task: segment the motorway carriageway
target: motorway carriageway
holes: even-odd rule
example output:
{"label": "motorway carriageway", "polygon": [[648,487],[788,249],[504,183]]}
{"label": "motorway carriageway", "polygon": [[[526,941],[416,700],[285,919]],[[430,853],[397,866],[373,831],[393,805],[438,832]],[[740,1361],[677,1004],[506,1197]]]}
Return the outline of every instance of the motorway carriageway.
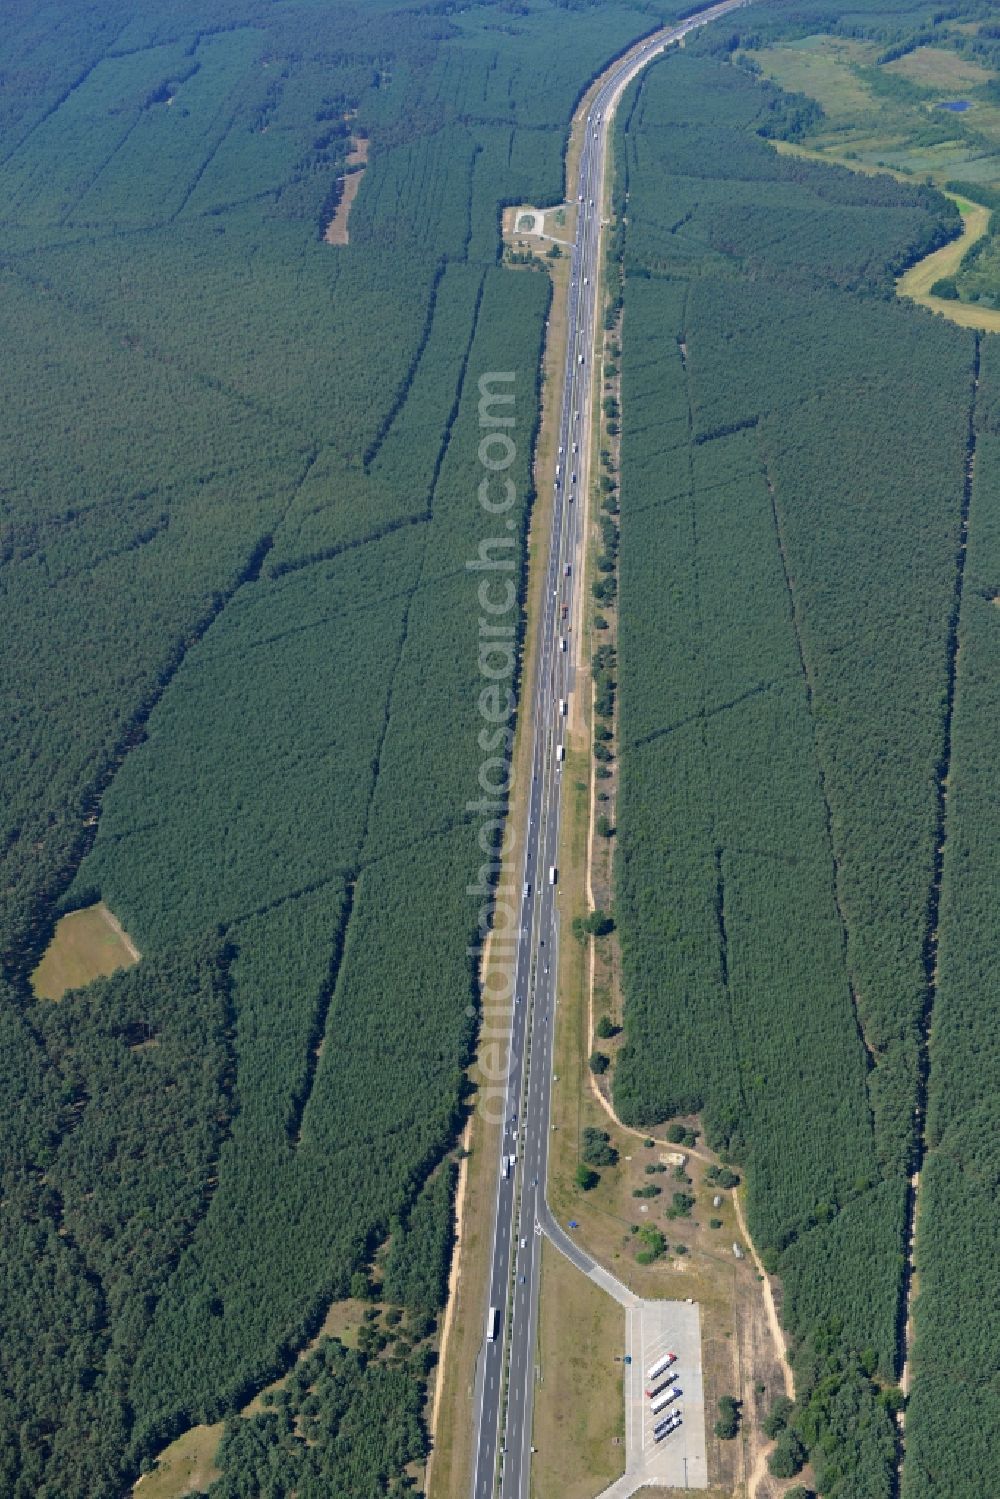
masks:
{"label": "motorway carriageway", "polygon": [[[550,870],[557,867],[562,766],[556,751],[564,742],[567,720],[559,705],[567,703],[574,684],[574,647],[560,645],[574,616],[574,589],[582,583],[594,389],[595,330],[600,320],[598,293],[605,166],[613,112],[624,89],[652,59],[691,30],[739,7],[745,0],[725,1],[651,37],[610,68],[589,109],[575,188],[578,210],[577,231],[571,254],[567,347],[552,523],[534,685],[521,704],[533,727],[532,776],[520,907],[505,1116],[500,1145],[488,1305],[500,1312],[497,1339],[488,1338],[488,1311],[483,1307],[483,1342],[476,1377],[473,1499],[491,1499],[499,1482],[502,1499],[528,1499],[541,1236],[545,1231],[585,1274],[592,1263],[554,1223],[545,1201],[558,940],[557,884],[550,883]],[[504,1358],[510,1359],[505,1400]],[[514,1169],[504,1170],[507,1157],[516,1155]]]}

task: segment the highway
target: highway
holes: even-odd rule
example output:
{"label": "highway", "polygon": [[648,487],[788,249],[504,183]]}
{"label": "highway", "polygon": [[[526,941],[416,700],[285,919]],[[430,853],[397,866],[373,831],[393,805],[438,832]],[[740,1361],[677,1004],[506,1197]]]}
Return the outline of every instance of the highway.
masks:
{"label": "highway", "polygon": [[[488,1307],[497,1309],[497,1336],[491,1337],[490,1314],[484,1306],[483,1344],[476,1373],[473,1499],[491,1499],[498,1485],[502,1499],[528,1499],[542,1233],[547,1234],[586,1273],[592,1262],[553,1219],[545,1201],[559,925],[557,908],[561,773],[567,707],[574,685],[576,631],[572,631],[584,566],[586,510],[593,429],[592,409],[601,387],[594,383],[595,333],[602,323],[598,297],[601,244],[601,217],[609,132],[618,98],[636,75],[669,44],[746,1],[725,0],[675,26],[655,33],[609,68],[589,107],[574,192],[578,210],[576,234],[571,253],[566,364],[558,428],[558,452],[551,531],[534,679],[522,700],[533,735],[529,818],[520,891],[506,892],[520,907],[505,1119],[499,1155]],[[508,1395],[504,1400],[504,1359],[509,1359]]]}

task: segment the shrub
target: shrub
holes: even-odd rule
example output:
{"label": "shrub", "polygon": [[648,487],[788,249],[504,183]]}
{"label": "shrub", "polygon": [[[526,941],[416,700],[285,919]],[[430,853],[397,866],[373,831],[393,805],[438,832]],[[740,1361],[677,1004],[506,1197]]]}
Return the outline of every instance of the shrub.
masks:
{"label": "shrub", "polygon": [[586,1193],[596,1187],[600,1181],[600,1177],[598,1173],[581,1163],[576,1168],[575,1178],[577,1186]]}
{"label": "shrub", "polygon": [[582,1149],[584,1161],[590,1166],[614,1166],[618,1160],[618,1152],[611,1143],[608,1132],[587,1126],[582,1133]]}
{"label": "shrub", "polygon": [[793,1430],[787,1428],[779,1435],[774,1449],[768,1459],[768,1468],[772,1475],[779,1478],[789,1478],[794,1476],[801,1470],[807,1455],[801,1440]]}
{"label": "shrub", "polygon": [[786,1396],[780,1396],[775,1401],[769,1413],[762,1423],[762,1431],[769,1440],[773,1440],[787,1427],[789,1418],[793,1409],[793,1402]]}
{"label": "shrub", "polygon": [[735,1438],[738,1434],[740,1421],[740,1405],[734,1397],[725,1394],[718,1401],[719,1416],[714,1427],[715,1435],[721,1439],[728,1440]]}

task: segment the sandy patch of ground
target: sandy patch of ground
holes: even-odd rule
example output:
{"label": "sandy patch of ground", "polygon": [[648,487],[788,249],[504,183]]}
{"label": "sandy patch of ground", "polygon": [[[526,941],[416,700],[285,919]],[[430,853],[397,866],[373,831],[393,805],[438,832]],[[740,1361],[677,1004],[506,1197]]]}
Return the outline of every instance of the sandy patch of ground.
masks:
{"label": "sandy patch of ground", "polygon": [[343,180],[343,191],[336,210],[324,234],[324,242],[334,245],[346,245],[349,241],[348,225],[351,209],[361,184],[369,154],[369,141],[367,137],[356,137],[345,162],[346,171]]}

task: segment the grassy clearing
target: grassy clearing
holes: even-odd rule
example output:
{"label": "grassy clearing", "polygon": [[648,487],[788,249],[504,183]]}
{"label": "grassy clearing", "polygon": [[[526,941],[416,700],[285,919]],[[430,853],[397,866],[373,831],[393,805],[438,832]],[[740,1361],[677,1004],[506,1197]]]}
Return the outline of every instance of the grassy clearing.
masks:
{"label": "grassy clearing", "polygon": [[851,65],[872,63],[879,50],[878,44],[866,44],[825,36],[812,36],[791,44],[754,51],[751,55],[765,73],[790,91],[804,93],[818,101],[832,121],[870,112],[875,106],[870,91],[852,69]]}
{"label": "grassy clearing", "polygon": [[896,74],[943,92],[979,86],[991,80],[995,75],[993,71],[960,56],[950,49],[928,46],[921,47],[885,66],[885,71],[890,74]]}
{"label": "grassy clearing", "polygon": [[1000,311],[978,305],[941,299],[930,294],[930,287],[940,278],[954,275],[967,249],[986,233],[990,215],[989,210],[978,205],[968,204],[956,199],[962,213],[964,227],[962,236],[924,259],[904,274],[897,283],[897,292],[962,326],[1000,333]]}
{"label": "grassy clearing", "polygon": [[[751,53],[765,74],[784,87],[807,94],[821,104],[827,118],[811,138],[821,155],[848,165],[891,168],[907,176],[929,176],[939,185],[956,176],[990,182],[1000,177],[1000,109],[979,96],[969,116],[948,116],[933,108],[933,96],[897,97],[872,91],[872,83],[879,73],[921,86],[932,85],[941,97],[958,94],[989,77],[987,72],[946,49],[922,49],[876,71],[873,66],[881,46],[826,36],[815,36]],[[984,151],[984,139],[997,149]]]}
{"label": "grassy clearing", "polygon": [[531,1485],[536,1499],[588,1499],[625,1472],[623,1366],[619,1361],[624,1344],[625,1312],[547,1242],[543,1245],[539,1337],[540,1382],[536,1390]]}
{"label": "grassy clearing", "polygon": [[953,276],[958,270],[963,256],[970,247],[987,232],[990,214],[986,208],[956,199],[962,213],[964,228],[960,238],[930,255],[906,272],[897,284],[898,294],[916,302],[962,326],[989,332],[1000,332],[1000,311],[977,304],[943,299],[932,295],[930,289],[939,278]]}
{"label": "grassy clearing", "polygon": [[987,232],[990,214],[986,208],[956,199],[962,213],[964,228],[961,237],[920,261],[901,277],[897,284],[897,295],[914,301],[960,326],[988,332],[1000,332],[1000,310],[977,304],[943,299],[932,295],[930,289],[938,279],[954,275],[966,251]]}
{"label": "grassy clearing", "polygon": [[70,913],[58,922],[52,939],[40,963],[31,976],[31,986],[37,998],[59,1000],[68,991],[85,985],[95,979],[135,965],[141,956],[108,908],[102,902],[88,908]]}
{"label": "grassy clearing", "polygon": [[210,1426],[197,1426],[185,1433],[166,1448],[158,1459],[157,1469],[139,1479],[133,1490],[136,1499],[182,1499],[182,1496],[204,1492],[221,1474],[214,1461],[224,1430],[224,1423],[220,1422]]}

